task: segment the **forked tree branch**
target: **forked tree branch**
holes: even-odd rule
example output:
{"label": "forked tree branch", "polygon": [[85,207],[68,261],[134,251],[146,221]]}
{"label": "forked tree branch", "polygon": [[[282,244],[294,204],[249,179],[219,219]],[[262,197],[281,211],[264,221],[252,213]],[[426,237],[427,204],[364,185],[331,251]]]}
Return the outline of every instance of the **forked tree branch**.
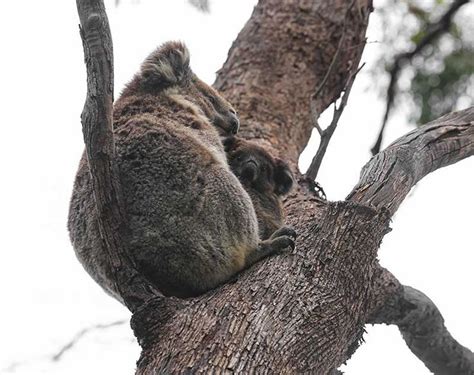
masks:
{"label": "forked tree branch", "polygon": [[[340,38],[334,55],[326,73],[315,92],[311,95],[310,102],[310,108],[312,124],[317,130],[320,136],[320,143],[317,150],[304,177],[310,182],[315,181],[331,138],[336,129],[341,116],[347,103],[353,83],[358,73],[364,65],[357,69],[353,66],[348,67],[350,74],[343,87],[343,94],[339,106],[335,106],[337,98],[334,99],[334,111],[332,120],[329,126],[324,129],[321,128],[318,121],[320,114],[317,110],[317,102],[322,91],[327,83],[329,76],[334,73],[335,68],[339,61],[341,49],[345,40],[348,21],[348,17],[356,1],[352,1],[348,7],[345,15]],[[360,48],[358,57],[355,61],[359,61],[364,48]]]}
{"label": "forked tree branch", "polygon": [[87,73],[87,98],[81,117],[83,128],[83,133],[98,215],[98,224],[105,248],[114,271],[115,283],[127,307],[133,312],[146,302],[160,294],[153,287],[137,270],[126,250],[127,228],[118,180],[118,170],[114,158],[115,149],[112,126],[112,113],[114,82],[113,71],[113,54],[112,41],[107,17],[104,5],[102,0],[77,0],[77,7],[81,23],[80,30],[83,43]]}
{"label": "forked tree branch", "polygon": [[435,304],[423,293],[411,287],[402,285],[385,270],[379,279],[381,281],[377,286],[380,291],[389,291],[387,298],[377,311],[373,314],[368,323],[375,324],[390,324],[397,325],[408,347],[425,365],[430,371],[437,375],[469,375],[474,373],[474,354],[455,340],[451,335],[444,324],[444,319]]}
{"label": "forked tree branch", "polygon": [[352,201],[369,205],[377,209],[386,208],[393,215],[412,187],[427,174],[437,169],[454,163],[474,154],[474,106],[465,110],[448,114],[432,122],[414,130],[393,143],[383,151],[374,156],[362,169],[360,181],[347,198]]}
{"label": "forked tree branch", "polygon": [[324,157],[331,138],[336,128],[347,103],[353,83],[358,73],[363,67],[366,64],[362,64],[360,68],[350,73],[349,77],[344,87],[343,94],[339,106],[334,103],[334,111],[332,120],[329,126],[323,130],[320,127],[316,121],[315,125],[320,135],[321,139],[316,153],[305,175],[310,181],[314,181],[316,178],[323,159]]}
{"label": "forked tree branch", "polygon": [[374,155],[381,151],[380,150],[383,139],[383,136],[390,113],[394,103],[397,92],[396,91],[399,75],[403,67],[407,64],[427,46],[432,44],[451,27],[453,16],[462,6],[471,0],[455,0],[451,5],[446,12],[437,22],[426,25],[424,37],[419,42],[411,51],[399,54],[395,58],[393,63],[389,71],[390,80],[387,88],[386,101],[386,106],[382,122],[377,139],[371,150],[373,156]]}

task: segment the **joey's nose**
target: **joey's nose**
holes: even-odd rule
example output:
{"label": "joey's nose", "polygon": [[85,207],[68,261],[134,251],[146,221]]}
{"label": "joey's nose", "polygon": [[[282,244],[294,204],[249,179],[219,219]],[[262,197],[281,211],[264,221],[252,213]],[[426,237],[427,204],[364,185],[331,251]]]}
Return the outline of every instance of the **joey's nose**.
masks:
{"label": "joey's nose", "polygon": [[242,167],[242,169],[240,175],[243,179],[249,182],[253,182],[256,180],[258,173],[258,168],[257,163],[253,160],[249,159],[251,160],[246,161]]}
{"label": "joey's nose", "polygon": [[238,131],[240,126],[240,122],[236,114],[231,112],[230,115],[230,123],[231,133],[235,135]]}

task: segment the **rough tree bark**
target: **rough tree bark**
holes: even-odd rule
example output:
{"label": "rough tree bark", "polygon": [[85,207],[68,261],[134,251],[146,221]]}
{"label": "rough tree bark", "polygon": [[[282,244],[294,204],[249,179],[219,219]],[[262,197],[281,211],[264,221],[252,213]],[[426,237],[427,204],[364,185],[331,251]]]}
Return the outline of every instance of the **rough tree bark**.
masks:
{"label": "rough tree bark", "polygon": [[[389,219],[413,185],[431,171],[474,154],[474,109],[451,115],[407,135],[371,160],[364,169],[359,182],[345,202],[329,202],[319,199],[296,169],[297,160],[311,134],[310,98],[325,76],[341,41],[341,47],[333,68],[314,103],[315,110],[320,113],[338,97],[349,76],[357,66],[365,43],[365,31],[372,4],[370,0],[349,1],[295,0],[261,0],[229,52],[229,58],[220,72],[215,85],[238,108],[242,123],[241,135],[264,143],[292,164],[298,176],[299,184],[286,201],[287,222],[297,229],[299,236],[296,251],[264,260],[239,276],[237,280],[200,297],[186,300],[160,297],[137,272],[123,249],[113,250],[117,243],[112,241],[109,250],[112,259],[118,259],[116,266],[128,270],[121,279],[118,271],[117,281],[122,287],[127,305],[133,313],[132,327],[143,349],[136,374],[175,373],[303,373],[324,374],[333,373],[356,350],[366,322],[384,322],[401,326],[402,320],[386,316],[384,307],[393,305],[407,289],[377,264],[377,251],[383,237],[389,230]],[[454,363],[467,374],[474,372],[474,364],[466,348]],[[97,37],[84,26],[92,18],[81,15],[86,45],[92,50]],[[415,344],[411,348],[422,360],[432,358],[430,352],[433,348]],[[89,156],[102,144],[85,137]],[[107,223],[108,215],[115,215],[97,202],[101,220]],[[106,190],[109,182],[99,177],[93,189]],[[89,121],[89,126],[110,128],[110,121]],[[78,1],[79,12],[88,12],[80,3],[101,4],[98,0]],[[106,85],[89,90],[90,97],[110,88]],[[106,153],[113,175],[113,146]],[[107,232],[115,228],[103,225],[104,237],[114,235]],[[105,54],[91,54],[92,58],[103,59]],[[446,370],[441,363],[439,373],[454,373]],[[88,70],[90,77],[104,72]],[[412,326],[419,327],[415,316]],[[111,113],[108,105],[104,118]],[[116,195],[120,205],[119,190]]]}

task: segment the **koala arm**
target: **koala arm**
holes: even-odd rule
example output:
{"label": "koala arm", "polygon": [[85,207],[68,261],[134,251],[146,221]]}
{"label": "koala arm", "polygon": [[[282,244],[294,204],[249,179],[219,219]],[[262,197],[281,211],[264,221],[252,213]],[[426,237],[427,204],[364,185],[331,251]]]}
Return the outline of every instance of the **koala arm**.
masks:
{"label": "koala arm", "polygon": [[274,232],[270,238],[266,240],[260,242],[257,248],[253,251],[248,254],[246,260],[246,269],[252,265],[262,259],[269,256],[280,252],[290,246],[293,251],[295,247],[295,242],[297,234],[292,228],[284,226]]}

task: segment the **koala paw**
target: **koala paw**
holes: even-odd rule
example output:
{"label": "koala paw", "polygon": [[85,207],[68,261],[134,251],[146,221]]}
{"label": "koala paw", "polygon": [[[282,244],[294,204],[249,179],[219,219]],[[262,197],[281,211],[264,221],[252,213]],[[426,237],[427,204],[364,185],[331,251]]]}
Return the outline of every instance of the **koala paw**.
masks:
{"label": "koala paw", "polygon": [[283,226],[277,230],[271,235],[270,239],[274,239],[278,237],[285,236],[292,238],[294,240],[296,240],[297,236],[297,235],[296,231],[292,228],[291,227]]}
{"label": "koala paw", "polygon": [[282,227],[273,233],[269,240],[274,251],[278,252],[283,250],[289,247],[293,250],[295,249],[295,242],[297,235],[296,231],[289,227]]}

